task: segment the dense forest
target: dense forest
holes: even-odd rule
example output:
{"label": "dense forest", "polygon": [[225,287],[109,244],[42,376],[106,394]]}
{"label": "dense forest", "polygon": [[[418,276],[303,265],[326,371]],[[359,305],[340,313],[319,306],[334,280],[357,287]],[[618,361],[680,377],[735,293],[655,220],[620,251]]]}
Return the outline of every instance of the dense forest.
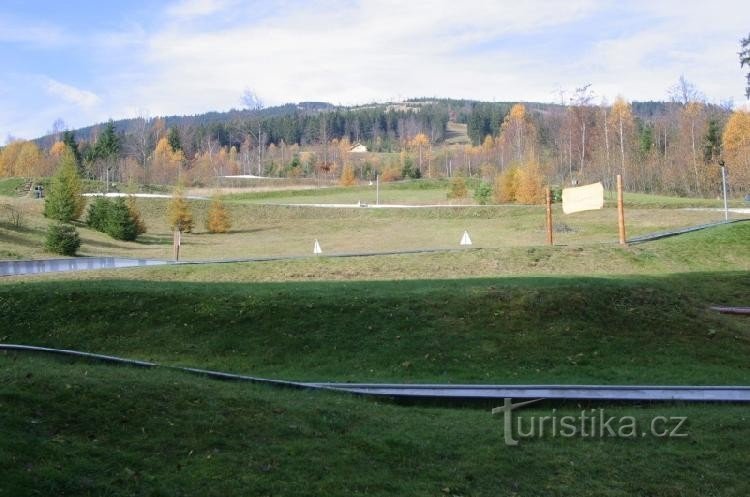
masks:
{"label": "dense forest", "polygon": [[[733,112],[730,107],[706,103],[690,83],[681,79],[668,102],[596,102],[587,85],[559,104],[496,102],[438,99],[418,99],[397,103],[337,107],[320,101],[192,116],[176,116],[120,120],[73,131],[60,130],[34,141],[11,141],[0,153],[0,176],[49,176],[65,146],[73,149],[81,175],[121,182],[132,179],[140,182],[173,183],[179,180],[195,184],[213,184],[219,176],[234,174],[336,178],[347,165],[363,180],[378,174],[386,180],[404,177],[479,176],[490,180],[507,169],[534,167],[553,184],[598,180],[611,187],[615,174],[622,174],[628,190],[709,196],[717,194],[718,160],[726,160],[734,192],[747,192],[750,175],[750,114],[741,111]],[[368,153],[351,152],[353,144],[365,144]]]}

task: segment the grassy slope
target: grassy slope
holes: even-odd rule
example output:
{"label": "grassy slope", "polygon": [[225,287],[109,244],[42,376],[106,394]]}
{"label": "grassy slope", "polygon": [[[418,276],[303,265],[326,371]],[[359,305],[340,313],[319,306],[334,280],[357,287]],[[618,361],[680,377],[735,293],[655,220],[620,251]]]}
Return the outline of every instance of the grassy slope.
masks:
{"label": "grassy slope", "polygon": [[[319,239],[325,253],[374,251],[456,247],[463,231],[468,230],[476,247],[538,246],[545,244],[544,209],[538,206],[519,206],[380,210],[355,208],[338,209],[267,206],[243,202],[228,202],[233,221],[232,233],[212,236],[204,231],[207,202],[195,200],[192,204],[196,221],[196,232],[183,236],[183,259],[235,258],[276,255],[307,255],[311,253],[314,239]],[[119,242],[105,235],[79,226],[82,242],[80,253],[87,256],[101,255],[164,259],[171,257],[171,233],[165,218],[166,200],[139,200],[138,204],[150,231],[136,242]],[[26,228],[21,230],[11,229],[0,220],[0,258],[42,258],[51,256],[43,250],[43,238],[48,221],[42,217],[42,202],[31,199],[14,199],[14,203],[25,212]],[[555,236],[556,243],[564,245],[582,245],[608,242],[616,239],[616,212],[610,208],[565,217],[555,205],[555,222],[560,230]],[[704,223],[721,217],[720,213],[663,209],[631,208],[626,212],[629,236]]]}
{"label": "grassy slope", "polygon": [[[167,495],[224,496],[242,495],[347,496],[355,495],[470,496],[510,495],[589,496],[698,496],[747,495],[750,491],[745,474],[750,433],[745,406],[692,405],[607,406],[607,416],[633,415],[643,427],[655,416],[687,416],[688,438],[664,439],[649,437],[634,439],[546,438],[522,441],[518,447],[506,447],[502,440],[502,420],[485,409],[395,406],[342,395],[273,389],[245,384],[222,383],[169,372],[140,370],[6,354],[0,356],[0,422],[5,436],[0,437],[0,495]],[[523,416],[549,415],[552,405],[524,409]],[[557,405],[558,415],[579,414],[581,407]]]}
{"label": "grassy slope", "polygon": [[[750,328],[744,319],[719,315],[706,309],[710,303],[743,305],[750,290],[747,251],[740,252],[750,233],[750,225],[734,225],[655,243],[662,250],[633,257],[632,270],[671,254],[671,262],[694,273],[591,277],[565,276],[510,277],[457,280],[432,280],[251,283],[258,265],[186,267],[103,273],[82,273],[79,280],[64,276],[28,279],[6,279],[0,287],[0,310],[4,321],[3,341],[75,348],[167,362],[298,379],[524,382],[718,383],[748,384],[750,369],[745,359],[750,352]],[[718,258],[715,266],[705,263],[714,252],[732,254],[729,259]],[[314,275],[317,266],[336,262],[307,260],[309,274]],[[389,258],[369,259],[388,265]],[[213,283],[223,275],[230,281]],[[250,278],[242,278],[247,267]]]}
{"label": "grassy slope", "polygon": [[0,196],[17,196],[19,187],[24,184],[25,180],[22,178],[0,178]]}

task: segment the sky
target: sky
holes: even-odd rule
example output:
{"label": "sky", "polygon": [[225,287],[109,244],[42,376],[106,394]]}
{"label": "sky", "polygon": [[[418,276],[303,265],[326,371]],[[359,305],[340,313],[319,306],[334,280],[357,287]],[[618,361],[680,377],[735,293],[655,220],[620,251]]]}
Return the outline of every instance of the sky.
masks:
{"label": "sky", "polygon": [[620,96],[630,100],[663,100],[682,75],[712,102],[745,105],[743,72],[738,63],[739,40],[750,33],[750,7],[745,0],[632,0],[628,1],[584,0],[445,1],[257,0],[180,0],[156,2],[133,0],[123,2],[3,0],[0,4],[0,142],[10,137],[31,139],[48,133],[59,118],[71,129],[114,119],[142,116],[185,115],[243,107],[242,94],[249,89],[268,106],[301,101],[321,101],[349,105],[427,97],[461,98],[492,101],[565,102],[577,88],[589,84],[597,102]]}

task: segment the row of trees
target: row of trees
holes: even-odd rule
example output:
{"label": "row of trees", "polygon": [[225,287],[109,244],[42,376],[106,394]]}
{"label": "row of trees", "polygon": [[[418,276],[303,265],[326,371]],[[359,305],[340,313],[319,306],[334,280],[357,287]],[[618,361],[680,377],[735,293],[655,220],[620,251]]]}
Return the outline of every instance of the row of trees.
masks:
{"label": "row of trees", "polygon": [[[213,184],[218,176],[241,174],[265,176],[308,177],[337,181],[346,169],[348,182],[373,179],[378,174],[385,180],[409,177],[480,176],[489,181],[508,168],[534,161],[552,184],[601,181],[610,189],[616,174],[623,174],[627,190],[709,196],[716,195],[719,178],[718,159],[723,158],[729,167],[731,188],[736,192],[747,192],[750,175],[747,112],[731,112],[728,107],[708,104],[694,86],[683,78],[670,91],[671,101],[659,103],[631,103],[621,97],[610,103],[596,101],[590,86],[581,87],[557,105],[437,101],[415,102],[403,108],[378,107],[273,115],[262,120],[224,123],[216,122],[184,127],[166,127],[165,119],[143,120],[128,124],[128,133],[119,132],[111,121],[87,141],[77,141],[74,132],[60,132],[46,151],[31,142],[14,141],[0,151],[0,175],[33,177],[51,174],[64,149],[72,150],[80,176],[117,182]],[[471,143],[449,145],[444,141],[448,119],[465,122]],[[377,153],[357,154],[349,151],[357,141],[365,142]]]}

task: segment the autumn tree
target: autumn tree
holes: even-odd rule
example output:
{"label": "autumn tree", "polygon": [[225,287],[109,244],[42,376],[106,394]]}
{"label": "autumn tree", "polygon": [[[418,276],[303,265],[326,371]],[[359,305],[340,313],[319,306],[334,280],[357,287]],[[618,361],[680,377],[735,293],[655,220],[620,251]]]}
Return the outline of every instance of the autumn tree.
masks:
{"label": "autumn tree", "polygon": [[612,106],[610,114],[610,122],[615,135],[618,146],[618,151],[620,166],[619,170],[623,177],[627,177],[626,172],[626,155],[627,143],[633,132],[634,123],[630,104],[621,97],[618,96]]}
{"label": "autumn tree", "polygon": [[423,167],[423,150],[429,145],[430,141],[427,135],[423,133],[418,133],[411,141],[411,146],[418,151],[418,167],[421,174],[425,173],[424,172]]}
{"label": "autumn tree", "polygon": [[724,129],[722,142],[724,158],[729,172],[730,184],[733,190],[739,192],[746,192],[750,191],[750,112],[746,111],[734,111],[730,117]]}
{"label": "autumn tree", "polygon": [[340,186],[352,186],[356,184],[356,180],[353,168],[350,163],[346,163],[342,169],[342,173],[340,179]]}
{"label": "autumn tree", "polygon": [[85,207],[85,200],[81,195],[82,187],[77,171],[74,154],[68,148],[61,157],[59,166],[53,178],[49,189],[45,197],[44,216],[61,221],[65,223],[79,218]]}
{"label": "autumn tree", "polygon": [[16,140],[9,144],[0,151],[0,176],[9,176],[30,177],[40,175],[43,171],[44,156],[34,142],[22,140]]}
{"label": "autumn tree", "polygon": [[544,179],[539,167],[538,163],[532,161],[519,168],[518,171],[517,186],[515,194],[515,200],[520,203],[525,204],[536,204],[541,203],[544,199]]}
{"label": "autumn tree", "polygon": [[503,122],[500,132],[500,140],[507,144],[513,152],[512,157],[514,161],[519,163],[531,157],[535,154],[536,144],[536,130],[523,104],[514,104]]}
{"label": "autumn tree", "polygon": [[154,150],[151,168],[154,181],[164,184],[172,183],[178,180],[180,175],[182,165],[184,161],[184,156],[182,150],[173,150],[167,138],[163,137],[158,141]]}
{"label": "autumn tree", "polygon": [[447,199],[465,199],[468,193],[466,183],[463,177],[458,176],[452,179],[450,185],[450,189],[447,195]]}
{"label": "autumn tree", "polygon": [[515,202],[519,183],[519,169],[517,166],[513,166],[506,169],[499,175],[495,179],[493,190],[493,197],[496,204]]}
{"label": "autumn tree", "polygon": [[206,221],[206,229],[211,233],[227,233],[231,227],[231,221],[229,213],[224,203],[221,199],[219,195],[214,195],[208,210]]}
{"label": "autumn tree", "polygon": [[172,229],[182,232],[192,232],[194,226],[192,212],[190,207],[183,193],[182,187],[178,185],[174,191],[168,207],[168,223]]}

